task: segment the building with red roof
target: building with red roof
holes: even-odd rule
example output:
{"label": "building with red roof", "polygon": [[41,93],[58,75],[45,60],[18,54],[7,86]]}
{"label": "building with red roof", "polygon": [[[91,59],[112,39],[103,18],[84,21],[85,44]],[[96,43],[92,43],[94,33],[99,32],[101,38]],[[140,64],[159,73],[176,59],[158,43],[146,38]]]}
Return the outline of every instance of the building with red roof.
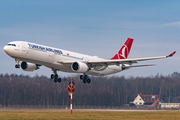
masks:
{"label": "building with red roof", "polygon": [[159,102],[159,100],[158,95],[146,95],[138,94],[136,98],[134,99],[133,103],[136,105],[151,106],[157,106]]}

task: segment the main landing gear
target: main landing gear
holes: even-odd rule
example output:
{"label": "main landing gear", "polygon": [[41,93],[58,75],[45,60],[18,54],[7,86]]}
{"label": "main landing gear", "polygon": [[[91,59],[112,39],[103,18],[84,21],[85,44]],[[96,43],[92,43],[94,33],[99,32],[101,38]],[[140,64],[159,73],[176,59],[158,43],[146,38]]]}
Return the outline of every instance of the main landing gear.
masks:
{"label": "main landing gear", "polygon": [[51,79],[55,79],[54,80],[55,83],[59,82],[60,83],[61,82],[61,78],[58,78],[57,70],[52,69],[54,73],[55,74],[51,74]]}
{"label": "main landing gear", "polygon": [[80,75],[80,79],[83,80],[83,83],[91,83],[91,80],[88,75]]}
{"label": "main landing gear", "polygon": [[15,68],[20,68],[19,62],[21,61],[19,59],[15,59],[15,60],[17,64],[16,63]]}

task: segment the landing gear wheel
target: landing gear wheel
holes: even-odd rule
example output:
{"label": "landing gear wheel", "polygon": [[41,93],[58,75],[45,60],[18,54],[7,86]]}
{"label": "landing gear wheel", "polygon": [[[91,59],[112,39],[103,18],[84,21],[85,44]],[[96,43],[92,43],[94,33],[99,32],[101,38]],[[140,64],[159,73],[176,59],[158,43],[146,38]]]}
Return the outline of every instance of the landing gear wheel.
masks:
{"label": "landing gear wheel", "polygon": [[16,68],[20,68],[20,65],[16,64],[15,67]]}
{"label": "landing gear wheel", "polygon": [[86,83],[88,81],[85,79],[84,78],[83,83]]}
{"label": "landing gear wheel", "polygon": [[61,78],[59,78],[56,80],[60,83],[61,82]]}
{"label": "landing gear wheel", "polygon": [[54,79],[55,75],[53,74],[51,74],[51,79]]}
{"label": "landing gear wheel", "polygon": [[55,74],[54,79],[58,79],[58,74]]}
{"label": "landing gear wheel", "polygon": [[80,79],[83,80],[84,76],[82,75],[80,75]]}
{"label": "landing gear wheel", "polygon": [[87,80],[88,76],[86,75],[84,75],[84,79]]}
{"label": "landing gear wheel", "polygon": [[57,79],[54,79],[55,84],[57,81]]}
{"label": "landing gear wheel", "polygon": [[91,80],[89,79],[87,79],[87,83],[91,83]]}
{"label": "landing gear wheel", "polygon": [[91,83],[91,79],[87,76],[89,75],[83,75],[85,76],[81,75],[80,74],[80,79],[83,80],[83,83]]}
{"label": "landing gear wheel", "polygon": [[19,59],[15,59],[15,60],[17,64],[16,63],[15,68],[20,68],[19,62],[21,61]]}
{"label": "landing gear wheel", "polygon": [[57,70],[59,69],[52,68],[52,70],[54,74],[51,74],[51,79],[55,79],[54,80],[55,83],[59,82],[60,83],[61,82],[61,78],[58,78]]}

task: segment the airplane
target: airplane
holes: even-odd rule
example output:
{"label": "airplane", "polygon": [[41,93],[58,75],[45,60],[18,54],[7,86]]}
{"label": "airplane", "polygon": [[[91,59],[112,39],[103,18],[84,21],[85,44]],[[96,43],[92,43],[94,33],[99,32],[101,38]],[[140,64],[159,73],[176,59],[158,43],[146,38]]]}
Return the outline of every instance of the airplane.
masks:
{"label": "airplane", "polygon": [[96,56],[91,56],[74,52],[47,46],[24,41],[16,41],[10,42],[6,45],[4,46],[4,50],[6,54],[15,59],[16,63],[15,68],[22,68],[22,70],[27,71],[31,71],[38,70],[42,65],[52,69],[53,73],[54,74],[51,74],[50,78],[54,80],[54,82],[61,82],[61,78],[58,77],[57,71],[60,71],[72,73],[81,73],[80,78],[83,82],[84,83],[91,83],[91,78],[87,75],[101,76],[113,74],[122,71],[129,69],[132,67],[134,67],[152,66],[151,64],[147,65],[131,65],[137,63],[139,62],[137,61],[142,61],[158,59],[167,58],[172,57],[176,52],[176,51],[166,56],[153,57],[143,58],[127,59],[131,49],[132,44],[134,39],[130,38],[127,38],[126,42],[124,44],[118,52],[118,53],[114,55],[111,59],[107,60]]}

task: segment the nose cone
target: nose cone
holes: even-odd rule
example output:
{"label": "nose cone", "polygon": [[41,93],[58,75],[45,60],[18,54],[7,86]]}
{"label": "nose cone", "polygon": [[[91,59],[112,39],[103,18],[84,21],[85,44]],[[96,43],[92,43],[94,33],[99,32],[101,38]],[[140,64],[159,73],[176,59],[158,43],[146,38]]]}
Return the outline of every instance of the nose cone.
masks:
{"label": "nose cone", "polygon": [[9,46],[4,46],[4,48],[3,48],[6,54],[10,55],[11,54]]}
{"label": "nose cone", "polygon": [[8,52],[8,50],[7,46],[3,46],[5,47],[3,48],[6,53]]}

